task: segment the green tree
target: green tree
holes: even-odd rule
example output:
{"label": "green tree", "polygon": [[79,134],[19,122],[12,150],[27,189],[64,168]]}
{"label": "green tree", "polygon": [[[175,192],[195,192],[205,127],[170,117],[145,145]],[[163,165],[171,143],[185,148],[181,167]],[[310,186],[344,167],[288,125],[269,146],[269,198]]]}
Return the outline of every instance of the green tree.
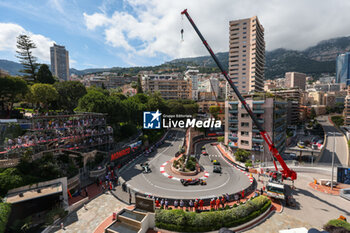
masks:
{"label": "green tree", "polygon": [[10,115],[14,103],[21,100],[25,95],[28,91],[28,87],[26,83],[22,78],[16,77],[0,77],[0,102],[3,110],[4,109],[8,109]]}
{"label": "green tree", "polygon": [[218,142],[222,142],[223,144],[224,140],[224,136],[220,136],[222,137],[218,137],[217,140]]}
{"label": "green tree", "polygon": [[310,118],[313,119],[316,117],[316,112],[314,108],[311,108],[310,114]]}
{"label": "green tree", "polygon": [[37,75],[37,81],[41,83],[50,84],[56,83],[55,82],[55,80],[47,64],[42,64],[39,69]]}
{"label": "green tree", "polygon": [[104,94],[104,93],[97,90],[88,90],[88,93],[82,97],[79,101],[77,109],[79,111],[89,112],[93,112],[108,113],[110,109],[111,101],[109,97]]}
{"label": "green tree", "polygon": [[24,77],[28,80],[36,81],[36,71],[38,66],[37,62],[37,58],[32,54],[32,50],[36,48],[36,46],[30,38],[29,36],[22,34],[17,37],[17,48],[18,50],[16,52],[21,64],[23,65],[24,69],[19,72],[21,72],[25,74],[28,74]]}
{"label": "green tree", "polygon": [[150,94],[150,96],[147,104],[148,109],[152,111],[160,110],[162,113],[166,113],[168,110],[167,105],[163,98],[161,96],[159,92],[155,92],[157,93]]}
{"label": "green tree", "polygon": [[220,111],[220,106],[214,105],[216,106],[210,106],[209,108],[209,112],[213,115],[216,120]]}
{"label": "green tree", "polygon": [[137,89],[136,87],[137,93],[143,93],[141,82],[141,78],[139,77],[138,76],[137,85]]}
{"label": "green tree", "polygon": [[9,216],[10,216],[11,210],[11,204],[7,203],[0,203],[0,233],[4,233],[5,231]]}
{"label": "green tree", "polygon": [[250,152],[243,149],[240,149],[239,147],[235,153],[235,157],[237,161],[241,162],[245,162],[249,159],[250,153]]}
{"label": "green tree", "polygon": [[55,82],[54,87],[57,91],[59,95],[57,102],[60,109],[63,109],[68,111],[71,112],[78,106],[78,103],[79,99],[83,97],[87,92],[85,87],[81,82],[77,81],[66,81],[62,82]]}
{"label": "green tree", "polygon": [[50,102],[56,101],[58,98],[58,93],[54,87],[52,86],[54,85],[37,83],[32,86],[31,87],[31,91],[33,100],[35,103],[39,103],[43,105],[44,109],[47,109]]}

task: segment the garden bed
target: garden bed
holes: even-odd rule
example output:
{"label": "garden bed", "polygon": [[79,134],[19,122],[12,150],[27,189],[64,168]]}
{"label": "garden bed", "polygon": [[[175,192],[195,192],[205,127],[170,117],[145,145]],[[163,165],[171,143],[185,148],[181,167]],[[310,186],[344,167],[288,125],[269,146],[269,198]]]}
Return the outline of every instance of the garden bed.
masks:
{"label": "garden bed", "polygon": [[183,232],[201,232],[218,230],[223,227],[227,227],[229,228],[238,226],[250,221],[251,220],[256,218],[265,212],[271,205],[271,201],[265,196],[259,196],[251,199],[245,203],[238,206],[223,210],[198,213],[194,212],[188,212],[180,209],[170,210],[156,210],[156,227],[172,231]]}

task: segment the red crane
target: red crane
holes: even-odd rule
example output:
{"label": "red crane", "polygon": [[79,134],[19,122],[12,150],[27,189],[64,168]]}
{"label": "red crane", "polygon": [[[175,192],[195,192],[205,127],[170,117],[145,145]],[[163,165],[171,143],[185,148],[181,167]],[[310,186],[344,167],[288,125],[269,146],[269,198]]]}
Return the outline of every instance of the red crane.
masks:
{"label": "red crane", "polygon": [[283,170],[280,171],[284,178],[289,178],[292,180],[297,180],[297,173],[293,170],[289,169],[285,162],[274,145],[273,142],[268,134],[264,129],[260,123],[258,122],[257,118],[248,105],[243,97],[240,93],[223,67],[205,39],[204,38],[199,30],[188,13],[186,9],[181,12],[182,15],[185,15],[200,38],[204,45],[219,68],[227,81],[231,87],[234,91],[239,100],[251,118],[253,122],[257,127],[261,135],[267,144],[271,153],[275,159],[273,160],[276,171],[278,170],[275,160],[278,160]]}

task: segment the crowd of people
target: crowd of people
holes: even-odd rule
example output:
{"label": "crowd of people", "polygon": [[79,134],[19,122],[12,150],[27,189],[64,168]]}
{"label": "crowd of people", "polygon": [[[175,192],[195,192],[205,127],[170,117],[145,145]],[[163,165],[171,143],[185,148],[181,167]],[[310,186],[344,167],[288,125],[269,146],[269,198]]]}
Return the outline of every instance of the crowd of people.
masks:
{"label": "crowd of people", "polygon": [[8,152],[17,149],[29,147],[33,147],[48,144],[46,143],[56,142],[55,147],[69,149],[83,149],[100,145],[111,143],[113,142],[113,128],[105,125],[105,120],[103,116],[77,115],[72,115],[71,117],[65,116],[57,119],[52,117],[44,118],[32,119],[32,130],[28,131],[25,135],[14,138],[7,139],[5,142],[5,151]]}
{"label": "crowd of people", "polygon": [[87,114],[85,115],[71,115],[55,117],[56,116],[33,118],[32,130],[36,130],[55,129],[65,128],[84,127],[92,127],[96,126],[105,125],[106,123],[105,118]]}

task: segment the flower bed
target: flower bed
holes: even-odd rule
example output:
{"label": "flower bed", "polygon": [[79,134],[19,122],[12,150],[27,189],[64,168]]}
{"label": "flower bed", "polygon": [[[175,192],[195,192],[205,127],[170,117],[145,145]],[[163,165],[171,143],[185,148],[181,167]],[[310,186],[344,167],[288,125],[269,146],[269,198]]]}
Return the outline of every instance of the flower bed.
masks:
{"label": "flower bed", "polygon": [[266,196],[258,196],[260,197],[253,198],[245,203],[233,208],[223,210],[198,213],[184,211],[180,209],[170,210],[156,210],[156,227],[172,231],[183,232],[197,232],[212,231],[220,229],[222,227],[234,227],[245,223],[257,217],[266,211],[271,206],[271,202]]}

